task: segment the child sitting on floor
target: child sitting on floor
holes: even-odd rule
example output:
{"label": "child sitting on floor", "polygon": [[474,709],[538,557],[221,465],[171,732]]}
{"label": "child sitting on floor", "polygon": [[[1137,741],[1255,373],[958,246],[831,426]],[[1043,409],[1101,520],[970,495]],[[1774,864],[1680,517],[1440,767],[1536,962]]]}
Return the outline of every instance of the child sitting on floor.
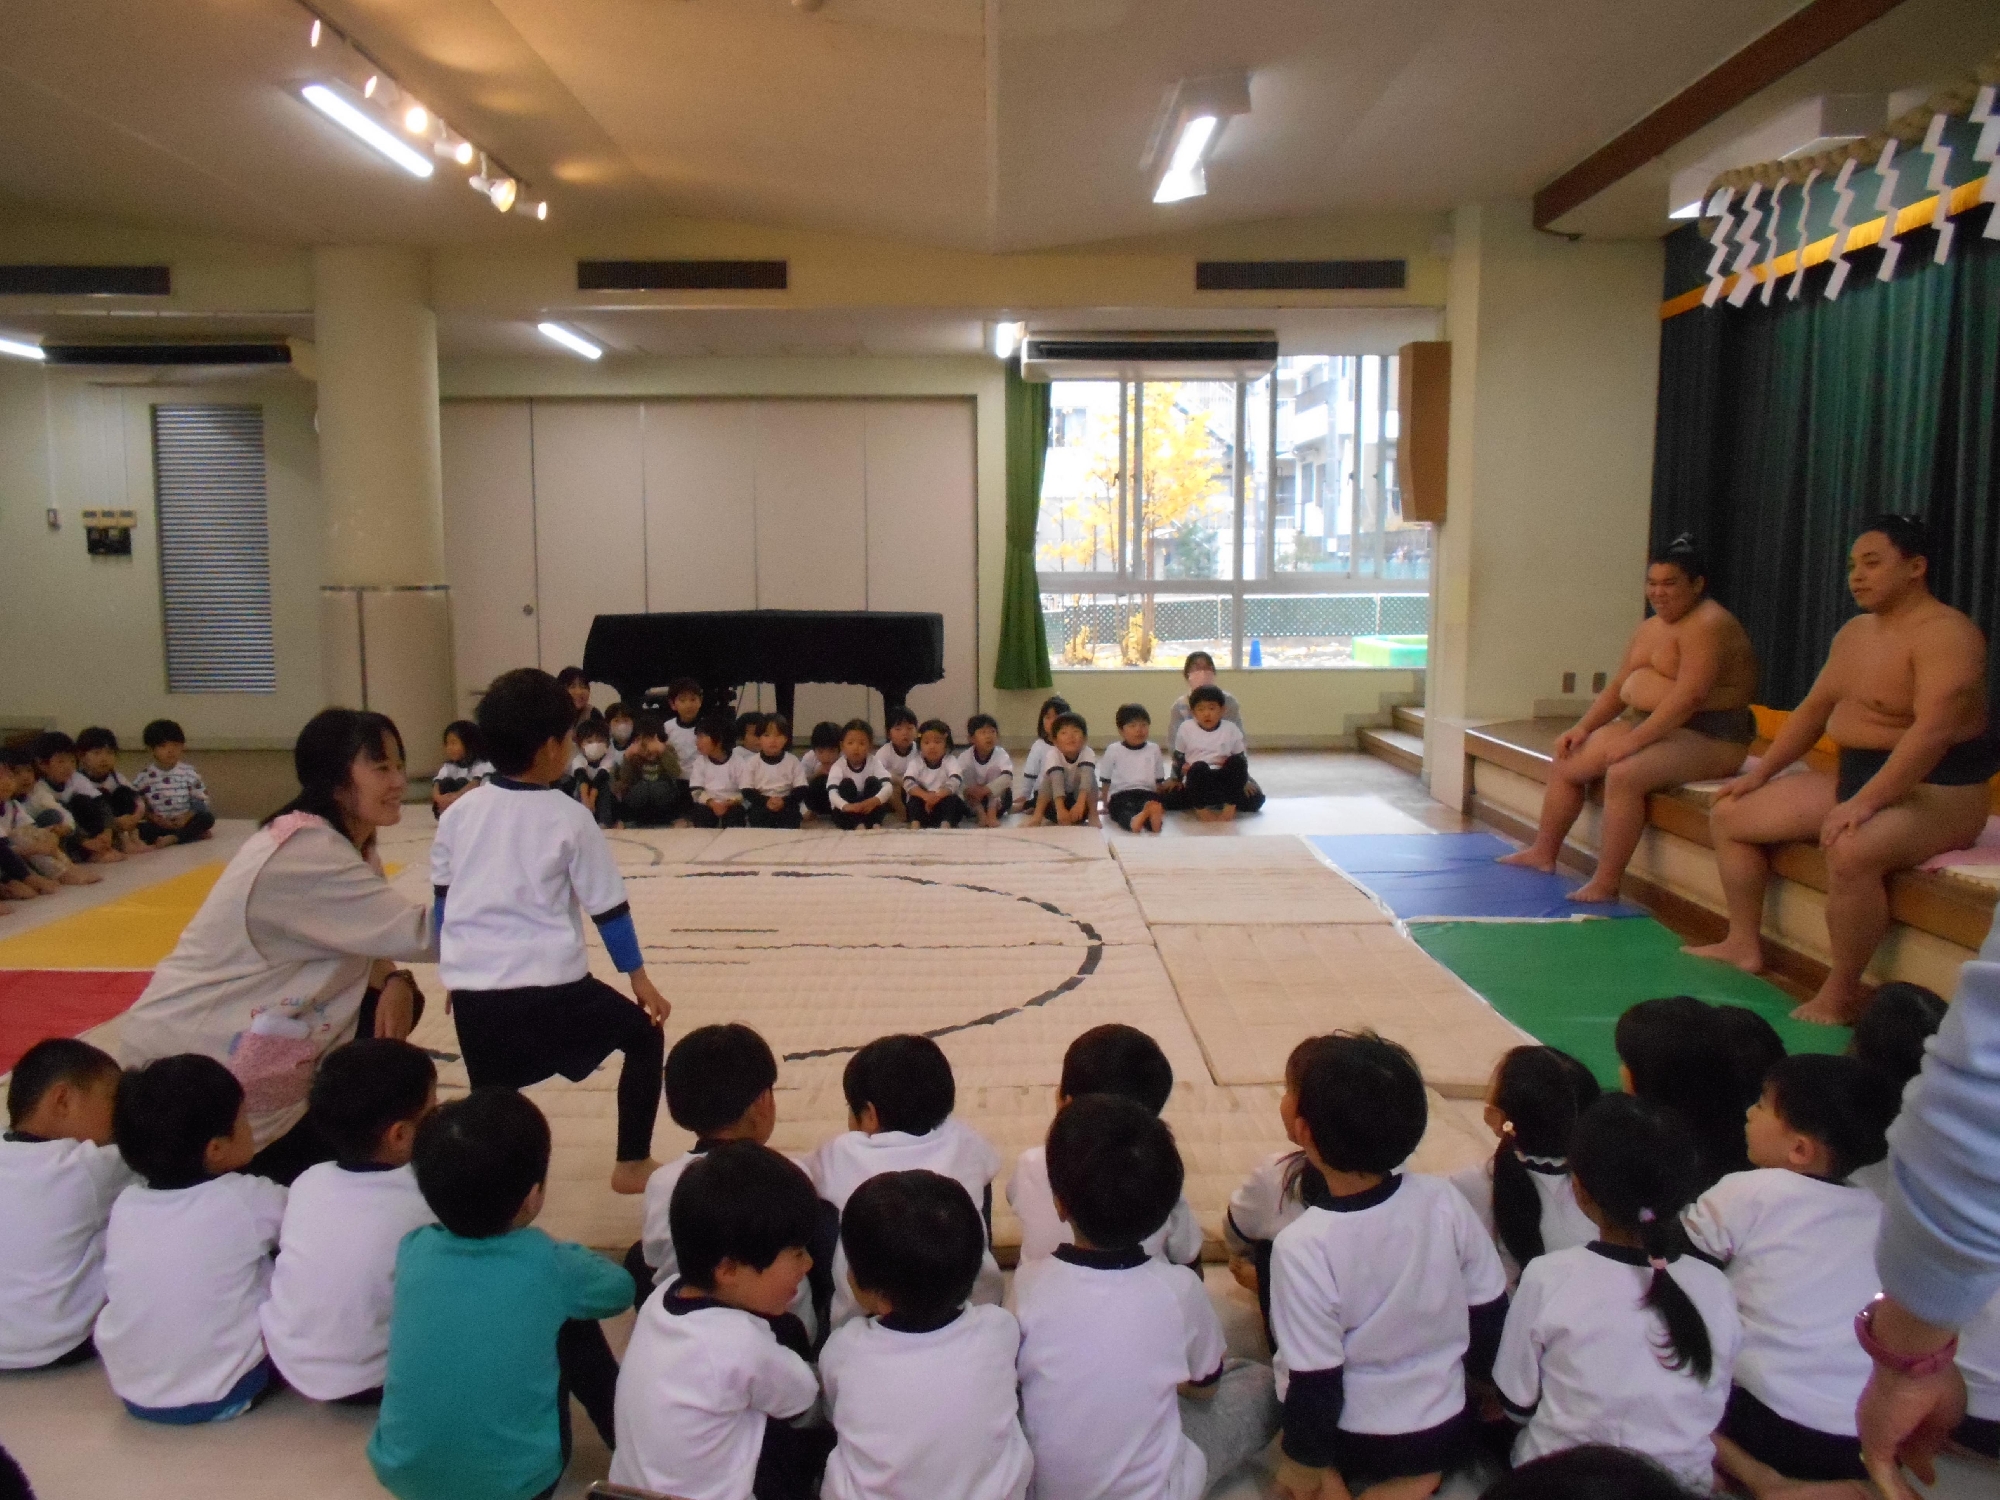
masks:
{"label": "child sitting on floor", "polygon": [[1621,1014],[1613,1032],[1623,1091],[1676,1112],[1693,1133],[1701,1169],[1692,1193],[1697,1196],[1727,1173],[1747,1170],[1744,1112],[1737,1093],[1742,1067],[1729,1026],[1718,1016],[1716,1006],[1683,994],[1638,1002]]}
{"label": "child sitting on floor", "polygon": [[1010,755],[999,743],[998,722],[991,714],[974,714],[967,722],[969,747],[957,757],[961,797],[981,827],[997,827],[1012,809],[1013,764]]}
{"label": "child sitting on floor", "polygon": [[1320,1494],[1329,1468],[1355,1498],[1382,1486],[1392,1495],[1427,1496],[1446,1472],[1471,1455],[1467,1379],[1487,1379],[1506,1315],[1506,1281],[1495,1249],[1466,1200],[1445,1179],[1397,1172],[1421,1141],[1428,1121],[1424,1082],[1408,1051],[1371,1033],[1336,1033],[1318,1041],[1307,1060],[1299,1088],[1296,1139],[1327,1187],[1329,1208],[1310,1207],[1275,1238],[1271,1263],[1271,1319],[1277,1335],[1277,1387],[1285,1409],[1280,1493],[1302,1499]]}
{"label": "child sitting on floor", "polygon": [[92,1357],[92,1326],[104,1302],[105,1237],[113,1200],[135,1180],[112,1142],[114,1105],[120,1079],[118,1064],[108,1055],[80,1039],[52,1038],[34,1043],[12,1068],[7,1104],[9,1129],[0,1144],[0,1370],[60,1367]]}
{"label": "child sitting on floor", "polygon": [[603,715],[610,733],[612,749],[621,755],[630,744],[636,729],[636,713],[625,703],[621,701],[608,706]]}
{"label": "child sitting on floor", "polygon": [[[57,810],[41,820],[28,810],[26,798],[38,780],[30,755],[24,748],[0,746],[0,788],[6,792],[5,806],[0,806],[0,829],[13,853],[27,866],[28,874],[17,878],[33,894],[51,894],[63,885],[81,885],[101,882],[102,876],[73,863],[62,850],[63,815]],[[19,890],[10,890],[10,895],[19,897]]]}
{"label": "child sitting on floor", "polygon": [[968,811],[961,794],[962,777],[951,751],[950,727],[943,721],[935,719],[924,722],[918,729],[918,753],[903,769],[903,786],[906,814],[911,823],[922,828],[957,827]]}
{"label": "child sitting on floor", "polygon": [[59,834],[65,854],[76,861],[109,863],[122,861],[108,811],[96,788],[78,771],[75,742],[61,731],[46,731],[35,738],[30,750],[38,778],[27,794],[26,809],[39,820],[55,815],[61,819]]}
{"label": "child sitting on floor", "polygon": [[[674,751],[677,765],[682,768],[681,778],[685,784],[685,768],[691,766],[698,753],[695,732],[704,704],[704,694],[700,684],[689,678],[680,678],[671,683],[666,697],[672,715],[663,721],[664,736]],[[635,724],[635,738],[644,725]]]}
{"label": "child sitting on floor", "polygon": [[432,805],[434,813],[439,816],[468,791],[490,779],[494,773],[491,763],[485,758],[484,744],[476,723],[470,720],[458,720],[448,725],[442,739],[443,760],[433,775]]}
{"label": "child sitting on floor", "polygon": [[1029,826],[1040,826],[1051,815],[1058,825],[1099,824],[1094,755],[1086,743],[1087,725],[1082,717],[1072,713],[1060,714],[1055,724],[1053,744],[1040,769],[1033,808],[1027,821]]}
{"label": "child sitting on floor", "polygon": [[592,711],[574,728],[573,735],[576,749],[566,768],[561,787],[593,814],[600,827],[611,827],[619,821],[617,800],[613,792],[613,778],[623,757],[612,750],[608,724]]}
{"label": "child sitting on floor", "polygon": [[1543,1254],[1525,1267],[1492,1374],[1501,1400],[1513,1420],[1525,1424],[1512,1449],[1517,1465],[1582,1444],[1613,1444],[1647,1454],[1703,1495],[1712,1488],[1715,1451],[1710,1435],[1721,1420],[1742,1335],[1727,1277],[1706,1260],[1688,1252],[1677,1219],[1699,1170],[1693,1140],[1680,1118],[1629,1095],[1606,1095],[1584,1112],[1569,1151],[1579,1205],[1599,1228],[1598,1240]]}
{"label": "child sitting on floor", "polygon": [[914,712],[905,705],[899,705],[885,714],[885,740],[876,752],[875,758],[878,769],[889,780],[891,809],[899,815],[907,814],[903,791],[906,772],[918,757],[917,738],[918,721]]}
{"label": "child sitting on floor", "polygon": [[1567,1160],[1568,1144],[1581,1114],[1601,1093],[1595,1078],[1581,1062],[1555,1048],[1524,1045],[1510,1050],[1494,1069],[1484,1108],[1484,1121],[1499,1139],[1493,1157],[1452,1174],[1449,1180],[1466,1197],[1497,1247],[1510,1289],[1518,1283],[1522,1268],[1545,1252],[1589,1243],[1596,1228],[1577,1206]]}
{"label": "child sitting on floor", "polygon": [[1150,742],[1150,718],[1144,706],[1135,703],[1121,706],[1115,714],[1120,740],[1106,748],[1097,771],[1106,790],[1105,813],[1115,825],[1135,833],[1148,830],[1158,833],[1162,830],[1164,808],[1160,792],[1166,769],[1160,749]]}
{"label": "child sitting on floor", "polygon": [[[882,1171],[921,1169],[936,1171],[960,1183],[981,1207],[990,1227],[991,1184],[1002,1166],[996,1151],[983,1136],[954,1116],[955,1082],[949,1062],[935,1040],[907,1034],[881,1037],[863,1046],[848,1061],[841,1080],[849,1114],[849,1130],[822,1143],[804,1162],[818,1195],[841,1210],[856,1187]],[[837,1327],[858,1312],[842,1261],[836,1260],[832,1323]],[[985,1256],[976,1301],[998,1302],[1001,1292],[1000,1272],[989,1251]]]}
{"label": "child sitting on floor", "polygon": [[395,1270],[399,1244],[411,1230],[437,1222],[410,1167],[417,1130],[436,1103],[436,1068],[426,1053],[402,1040],[368,1037],[336,1048],[323,1059],[313,1081],[308,1113],[338,1154],[298,1175],[289,1190],[279,1241],[279,1257],[259,1319],[272,1363],[288,1384],[310,1399],[360,1405],[378,1403],[386,1372]]}
{"label": "child sitting on floor", "polygon": [[1886,1129],[1898,1110],[1898,1090],[1886,1076],[1855,1058],[1802,1054],[1784,1059],[1769,1072],[1762,1097],[1748,1112],[1746,1131],[1751,1170],[1728,1175],[1706,1192],[1684,1217],[1694,1247],[1722,1263],[1734,1292],[1744,1332],[1718,1444],[1721,1465],[1755,1490],[1763,1476],[1737,1461],[1744,1457],[1790,1480],[1865,1480],[1854,1409],[1873,1367],[1853,1333],[1852,1317],[1881,1290],[1873,1259],[1882,1206],[1872,1192],[1847,1180],[1854,1169],[1887,1156]]}
{"label": "child sitting on floor", "polygon": [[801,759],[801,772],[804,783],[802,802],[802,814],[815,820],[828,817],[830,810],[827,794],[828,778],[835,763],[841,758],[841,726],[831,721],[820,721],[812,728],[809,750]]}
{"label": "child sitting on floor", "polygon": [[1298,1123],[1299,1093],[1306,1066],[1324,1037],[1308,1037],[1296,1044],[1287,1058],[1278,1115],[1291,1148],[1270,1154],[1233,1192],[1223,1226],[1233,1279],[1257,1295],[1268,1341],[1275,1346],[1270,1324],[1271,1250],[1277,1235],[1309,1207],[1327,1208],[1332,1202],[1324,1180],[1298,1146],[1301,1136]]}
{"label": "child sitting on floor", "polygon": [[841,759],[834,763],[827,780],[829,819],[837,829],[878,828],[888,812],[893,788],[888,774],[881,769],[874,755],[872,726],[858,718],[845,724],[841,737]]}
{"label": "child sitting on floor", "polygon": [[789,1309],[806,1274],[820,1209],[811,1184],[797,1165],[767,1147],[745,1141],[720,1143],[687,1168],[673,1190],[669,1216],[680,1274],[646,1302],[634,1326],[617,1387],[617,1445],[609,1475],[613,1483],[688,1500],[804,1500],[819,1494],[820,1471],[833,1441],[830,1430],[788,1425],[814,1407],[819,1383],[800,1351],[786,1347],[772,1327]]}
{"label": "child sitting on floor", "polygon": [[857,1301],[867,1316],[847,1322],[830,1340],[819,1362],[828,1411],[838,1441],[828,1461],[821,1500],[1025,1500],[1034,1461],[1020,1422],[1016,1367],[1022,1337],[1014,1316],[998,1306],[966,1306],[982,1266],[985,1236],[980,1213],[959,1183],[931,1171],[911,1170],[878,1174],[859,1186],[848,1201],[839,1233]]}
{"label": "child sitting on floor", "polygon": [[150,753],[150,762],[133,780],[134,789],[146,800],[149,824],[159,833],[149,842],[170,840],[185,844],[209,837],[215,823],[204,781],[194,767],[185,759],[186,735],[179,724],[169,719],[157,719],[145,725],[141,736]]}
{"label": "child sitting on floor", "polygon": [[[1203,649],[1187,654],[1182,670],[1188,689],[1170,708],[1164,742],[1169,749],[1177,744],[1181,727],[1192,718],[1190,698],[1194,690],[1206,686],[1216,686],[1222,693],[1222,719],[1242,731],[1244,727],[1239,704],[1234,695],[1219,687],[1213,655]],[[1192,805],[1186,798],[1183,758],[1175,752],[1172,777],[1162,794],[1168,810],[1184,810]],[[1266,796],[1253,779],[1246,779],[1243,792],[1235,804],[1239,812],[1255,813],[1265,805]]]}
{"label": "child sitting on floor", "polygon": [[577,1397],[608,1446],[615,1441],[613,1418],[617,1367],[598,1321],[629,1308],[633,1288],[625,1271],[579,1244],[557,1241],[531,1225],[543,1207],[551,1146],[547,1121],[533,1103],[510,1088],[479,1088],[432,1111],[417,1130],[412,1159],[416,1182],[437,1223],[411,1231],[398,1249],[381,1412],[366,1451],[376,1479],[399,1500],[458,1500],[475,1495],[524,1500],[553,1491],[571,1453],[569,1395]]}
{"label": "child sitting on floor", "polygon": [[1183,764],[1183,793],[1186,803],[1203,821],[1234,820],[1248,780],[1247,746],[1241,729],[1223,718],[1223,692],[1212,684],[1196,688],[1190,693],[1191,717],[1178,728],[1173,749]]}
{"label": "child sitting on floor", "polygon": [[96,790],[115,836],[116,846],[126,854],[140,852],[149,847],[142,836],[146,810],[132,785],[116,767],[119,745],[115,734],[108,728],[93,725],[80,732],[76,739],[77,773]]}
{"label": "child sitting on floor", "polygon": [[[1174,1081],[1172,1065],[1156,1041],[1144,1031],[1119,1023],[1109,1023],[1086,1030],[1072,1041],[1064,1055],[1057,1096],[1057,1111],[1086,1094],[1113,1094],[1130,1099],[1158,1115],[1171,1097]],[[1044,1258],[1072,1239],[1071,1232],[1057,1212],[1050,1187],[1044,1146],[1039,1144],[1022,1150],[1005,1193],[1020,1222],[1022,1239],[1018,1258],[1021,1264]],[[1191,1266],[1198,1263],[1202,1246],[1201,1229],[1184,1197],[1177,1200],[1166,1221],[1142,1243],[1148,1256]]]}
{"label": "child sitting on floor", "polygon": [[1018,1271],[1014,1292],[1022,1338],[1019,1362],[1024,1427],[1033,1452],[1035,1493],[1053,1499],[1107,1495],[1192,1500],[1267,1445],[1278,1423],[1270,1368],[1228,1359],[1219,1317],[1198,1276],[1189,1268],[1150,1258],[1141,1245],[1161,1228],[1181,1194],[1185,1171],[1170,1129],[1142,1105],[1114,1095],[1085,1095],[1058,1112],[1044,1144],[1054,1202],[1075,1240]]}
{"label": "child sitting on floor", "polygon": [[801,826],[807,784],[805,771],[798,757],[790,753],[791,723],[783,714],[772,713],[762,717],[758,741],[758,754],[742,766],[743,793],[749,827],[797,829]]}
{"label": "child sitting on floor", "polygon": [[272,1372],[259,1325],[286,1201],[286,1188],[243,1172],[256,1153],[242,1086],[223,1064],[199,1053],[162,1058],[125,1074],[117,1090],[112,1129],[121,1155],[143,1183],[126,1187],[112,1207],[105,1245],[106,1304],[95,1325],[95,1338],[112,1388],[133,1416],[174,1426],[231,1419],[247,1410],[271,1386]]}
{"label": "child sitting on floor", "polygon": [[1062,716],[1071,712],[1070,704],[1058,694],[1045,699],[1037,713],[1036,738],[1023,762],[1021,777],[1022,782],[1020,802],[1024,810],[1035,806],[1041,770],[1053,748],[1056,721]]}
{"label": "child sitting on floor", "polygon": [[688,809],[684,768],[687,763],[679,759],[668,734],[668,728],[658,714],[646,710],[637,716],[632,740],[623,753],[612,778],[611,799],[617,824],[639,828],[664,827],[685,815]]}
{"label": "child sitting on floor", "polygon": [[[617,1164],[610,1179],[614,1192],[638,1194],[656,1165],[648,1155],[660,1097],[661,1029],[671,1007],[649,979],[616,861],[590,813],[554,787],[568,759],[570,696],[547,673],[524,667],[495,678],[480,702],[479,723],[498,773],[495,782],[458,802],[441,820],[431,850],[431,872],[440,938],[440,976],[450,992],[459,1040],[471,1086],[527,1087],[559,1073],[575,1082],[590,1076],[613,1050],[625,1054],[617,1095]],[[613,964],[631,980],[632,1001],[590,973],[578,909],[595,923]]]}
{"label": "child sitting on floor", "polygon": [[685,769],[689,783],[690,804],[686,816],[692,827],[712,829],[745,826],[747,819],[742,793],[742,767],[733,748],[731,721],[718,714],[701,720],[696,729],[697,756]]}

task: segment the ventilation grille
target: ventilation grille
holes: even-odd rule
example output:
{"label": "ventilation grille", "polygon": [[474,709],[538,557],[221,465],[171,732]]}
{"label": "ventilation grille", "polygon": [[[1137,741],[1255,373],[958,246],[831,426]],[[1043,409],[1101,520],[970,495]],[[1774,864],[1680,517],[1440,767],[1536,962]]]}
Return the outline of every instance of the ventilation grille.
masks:
{"label": "ventilation grille", "polygon": [[1402,290],[1406,284],[1406,262],[1400,259],[1371,260],[1200,261],[1195,266],[1196,291],[1295,291]]}
{"label": "ventilation grille", "polygon": [[237,366],[290,364],[290,347],[283,343],[136,343],[110,344],[43,345],[45,360],[53,365],[128,366]]}
{"label": "ventilation grille", "polygon": [[663,261],[581,261],[577,262],[579,291],[788,290],[788,262],[781,260],[667,260]]}
{"label": "ventilation grille", "polygon": [[127,265],[0,265],[0,295],[49,296],[166,296],[171,294],[171,274],[169,266]]}
{"label": "ventilation grille", "polygon": [[156,405],[152,412],[168,692],[274,692],[277,687],[270,587],[268,517],[262,408],[254,405]]}

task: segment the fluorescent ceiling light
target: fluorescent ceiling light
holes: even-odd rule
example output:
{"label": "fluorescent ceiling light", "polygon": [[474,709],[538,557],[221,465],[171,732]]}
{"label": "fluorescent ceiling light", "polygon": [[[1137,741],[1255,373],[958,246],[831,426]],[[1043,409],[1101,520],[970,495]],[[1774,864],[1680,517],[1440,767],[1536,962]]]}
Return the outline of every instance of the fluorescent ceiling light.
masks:
{"label": "fluorescent ceiling light", "polygon": [[321,44],[323,30],[323,23],[319,18],[315,17],[312,22],[309,31],[309,45],[315,49]]}
{"label": "fluorescent ceiling light", "polygon": [[35,361],[44,361],[46,356],[42,348],[37,345],[0,336],[0,355]]}
{"label": "fluorescent ceiling light", "polygon": [[993,352],[996,357],[1003,360],[1010,359],[1018,348],[1026,326],[1019,321],[995,323],[993,331]]}
{"label": "fluorescent ceiling light", "polygon": [[1153,199],[1154,203],[1170,203],[1206,194],[1202,159],[1219,126],[1219,120],[1214,115],[1197,115],[1184,122],[1167,169],[1155,191]]}
{"label": "fluorescent ceiling light", "polygon": [[302,89],[302,95],[314,108],[413,176],[426,179],[434,175],[432,162],[393,134],[368,114],[325,85],[313,84]]}
{"label": "fluorescent ceiling light", "polygon": [[600,359],[603,349],[558,323],[545,321],[537,324],[538,330],[543,336],[585,358],[592,360]]}

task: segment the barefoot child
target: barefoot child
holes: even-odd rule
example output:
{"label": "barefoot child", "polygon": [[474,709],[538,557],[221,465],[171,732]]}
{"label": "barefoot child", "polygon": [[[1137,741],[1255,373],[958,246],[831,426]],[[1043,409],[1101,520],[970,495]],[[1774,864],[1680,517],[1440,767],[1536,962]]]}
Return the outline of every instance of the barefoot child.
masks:
{"label": "barefoot child", "polygon": [[1150,741],[1150,716],[1141,704],[1127,704],[1117,709],[1116,722],[1121,740],[1107,747],[1098,769],[1106,789],[1105,812],[1114,824],[1131,832],[1161,832],[1164,810],[1161,789],[1167,768],[1160,748]]}
{"label": "barefoot child", "polygon": [[1099,825],[1095,758],[1086,741],[1087,725],[1081,716],[1066,712],[1056,719],[1053,744],[1040,772],[1029,826],[1041,826],[1051,815],[1059,826]]}
{"label": "barefoot child", "polygon": [[981,827],[997,827],[1012,809],[1013,763],[1009,754],[999,743],[998,721],[988,714],[975,714],[967,722],[969,747],[958,756],[957,765],[961,780],[961,796]]}
{"label": "barefoot child", "polygon": [[1241,729],[1224,718],[1224,699],[1221,689],[1211,684],[1195,688],[1189,695],[1191,718],[1177,729],[1174,751],[1184,762],[1184,795],[1187,803],[1202,821],[1232,821],[1245,794],[1248,777],[1247,746]]}
{"label": "barefoot child", "polygon": [[950,729],[942,719],[923,722],[918,732],[918,753],[902,770],[906,815],[911,824],[926,828],[957,827],[968,811],[961,794],[962,778],[956,760],[951,756]]}

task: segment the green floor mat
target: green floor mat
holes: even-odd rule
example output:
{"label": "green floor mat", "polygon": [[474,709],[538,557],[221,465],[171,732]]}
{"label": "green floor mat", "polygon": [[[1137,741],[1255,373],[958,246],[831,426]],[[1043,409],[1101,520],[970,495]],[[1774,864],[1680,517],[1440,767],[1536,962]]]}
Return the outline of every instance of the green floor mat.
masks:
{"label": "green floor mat", "polygon": [[1511,1021],[1546,1044],[1576,1055],[1608,1086],[1616,1086],[1619,1065],[1612,1039],[1617,1018],[1633,1003],[1656,997],[1685,993],[1714,1003],[1744,1005],[1771,1020],[1790,1052],[1839,1052],[1848,1044],[1848,1030],[1792,1021],[1788,1014],[1797,1002],[1769,983],[1722,963],[1681,954],[1681,939],[1652,918],[1568,922],[1446,922],[1409,924],[1413,938]]}

